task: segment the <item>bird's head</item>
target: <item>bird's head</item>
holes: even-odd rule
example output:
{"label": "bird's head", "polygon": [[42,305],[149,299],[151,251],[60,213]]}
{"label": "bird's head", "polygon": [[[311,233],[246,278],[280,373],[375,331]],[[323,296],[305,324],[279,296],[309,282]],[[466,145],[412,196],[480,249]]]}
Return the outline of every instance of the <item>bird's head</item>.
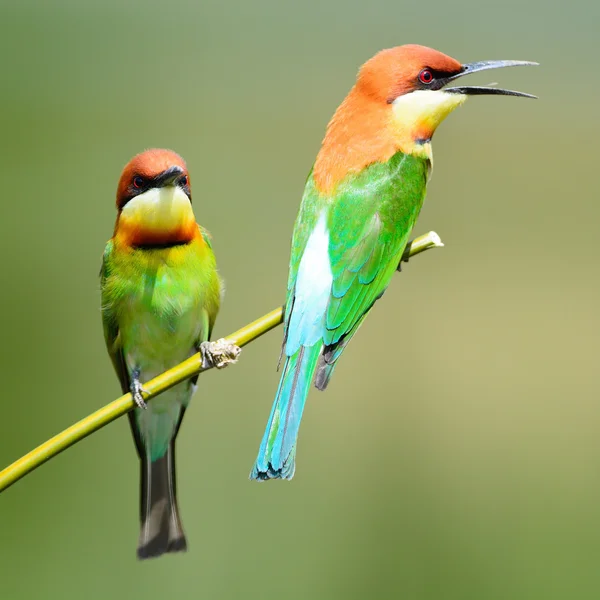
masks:
{"label": "bird's head", "polygon": [[197,228],[191,204],[191,193],[190,180],[185,161],[173,151],[161,149],[151,149],[135,156],[124,168],[118,184],[116,204],[119,212],[114,234],[130,246],[153,246],[170,245],[189,242],[195,236]]}
{"label": "bird's head", "polygon": [[385,162],[398,152],[420,156],[431,160],[431,138],[437,127],[451,112],[465,101],[468,95],[504,95],[534,97],[524,93],[493,87],[447,87],[451,82],[464,75],[484,70],[510,66],[536,65],[526,61],[489,61],[463,64],[445,54],[424,46],[404,45],[379,52],[361,67],[356,83],[331,119],[313,170],[314,180],[320,193],[333,194],[339,183],[352,173],[359,173],[371,163]]}
{"label": "bird's head", "polygon": [[374,101],[387,106],[391,111],[394,123],[402,134],[417,143],[428,142],[439,124],[470,95],[506,95],[534,98],[530,94],[494,87],[446,87],[452,82],[465,75],[485,70],[513,66],[536,65],[532,62],[508,60],[486,61],[462,64],[449,56],[427,47],[416,45],[405,45],[381,51],[363,65],[359,73],[356,86],[357,91],[368,96]]}

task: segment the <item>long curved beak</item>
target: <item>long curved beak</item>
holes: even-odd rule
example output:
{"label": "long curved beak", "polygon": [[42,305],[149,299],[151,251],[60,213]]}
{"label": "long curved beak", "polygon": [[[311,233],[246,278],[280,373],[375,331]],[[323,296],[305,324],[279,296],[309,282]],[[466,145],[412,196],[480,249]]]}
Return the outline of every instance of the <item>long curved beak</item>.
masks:
{"label": "long curved beak", "polygon": [[[521,66],[537,66],[539,63],[527,61],[505,60],[499,60],[497,61],[482,61],[464,64],[460,73],[449,77],[446,81],[451,81],[465,75],[481,71],[506,67]],[[503,95],[524,97],[531,98],[537,98],[536,96],[521,92],[500,88],[481,86],[463,86],[459,87],[444,88],[446,92],[469,95]]]}

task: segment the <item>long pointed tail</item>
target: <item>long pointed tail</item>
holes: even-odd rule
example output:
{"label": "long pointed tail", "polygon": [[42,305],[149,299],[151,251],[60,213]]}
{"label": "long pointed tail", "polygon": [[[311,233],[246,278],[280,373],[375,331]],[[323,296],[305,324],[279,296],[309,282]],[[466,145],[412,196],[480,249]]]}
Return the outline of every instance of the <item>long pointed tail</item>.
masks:
{"label": "long pointed tail", "polygon": [[318,343],[310,347],[301,346],[294,355],[287,357],[276,396],[255,464],[250,475],[251,479],[259,480],[278,479],[292,479],[295,469],[295,455],[298,432],[307,395],[310,388],[322,345]]}
{"label": "long pointed tail", "polygon": [[173,438],[166,453],[160,458],[152,462],[148,456],[141,457],[141,504],[140,509],[141,529],[137,551],[138,559],[157,557],[165,553],[184,551],[188,548],[179,516],[176,497],[175,460],[175,442]]}

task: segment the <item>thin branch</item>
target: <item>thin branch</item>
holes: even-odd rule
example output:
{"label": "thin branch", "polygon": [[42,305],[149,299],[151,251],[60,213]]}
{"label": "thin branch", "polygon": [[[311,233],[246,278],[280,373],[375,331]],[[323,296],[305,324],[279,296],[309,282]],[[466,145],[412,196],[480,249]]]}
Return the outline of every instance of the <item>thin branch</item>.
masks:
{"label": "thin branch", "polygon": [[[128,393],[81,420],[36,448],[0,472],[0,493],[35,469],[61,452],[135,408],[135,404],[130,393]],[[198,353],[143,385],[148,394],[144,396],[145,401],[149,401],[154,397],[182,381],[209,369],[202,367],[202,356]],[[243,347],[281,324],[283,319],[283,311],[281,307],[274,310],[226,337],[226,341]],[[412,257],[431,248],[444,246],[435,231],[419,237],[407,245],[401,261],[406,262]]]}

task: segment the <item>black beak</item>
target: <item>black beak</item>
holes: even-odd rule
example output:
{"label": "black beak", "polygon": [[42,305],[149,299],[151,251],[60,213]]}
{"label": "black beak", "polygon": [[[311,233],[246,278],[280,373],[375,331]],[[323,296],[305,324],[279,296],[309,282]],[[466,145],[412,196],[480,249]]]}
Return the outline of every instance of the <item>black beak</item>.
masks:
{"label": "black beak", "polygon": [[[525,61],[503,60],[497,61],[483,61],[465,64],[459,73],[447,78],[447,82],[466,75],[480,71],[499,68],[517,66],[536,66],[540,63]],[[524,97],[531,98],[537,98],[536,96],[521,92],[505,89],[492,87],[478,86],[466,86],[462,87],[457,87],[445,88],[446,92],[470,95],[503,95]]]}
{"label": "black beak", "polygon": [[152,187],[160,187],[171,186],[175,185],[178,179],[184,174],[184,170],[178,166],[173,166],[168,169],[161,173],[161,174],[154,178]]}

